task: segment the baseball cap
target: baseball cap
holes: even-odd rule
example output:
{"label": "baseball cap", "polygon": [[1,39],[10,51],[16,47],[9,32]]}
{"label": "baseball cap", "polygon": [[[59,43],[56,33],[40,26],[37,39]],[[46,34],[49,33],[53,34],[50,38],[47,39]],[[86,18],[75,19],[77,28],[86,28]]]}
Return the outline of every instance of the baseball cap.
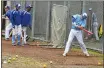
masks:
{"label": "baseball cap", "polygon": [[17,8],[22,6],[20,4],[16,4],[15,7]]}
{"label": "baseball cap", "polygon": [[86,19],[87,17],[87,13],[83,13],[82,16],[83,19]]}
{"label": "baseball cap", "polygon": [[87,17],[87,13],[84,13],[81,15]]}
{"label": "baseball cap", "polygon": [[91,9],[93,8],[89,8],[89,11],[93,10]]}
{"label": "baseball cap", "polygon": [[32,8],[32,6],[31,5],[27,5],[26,8]]}
{"label": "baseball cap", "polygon": [[10,9],[10,6],[6,6],[4,7]]}

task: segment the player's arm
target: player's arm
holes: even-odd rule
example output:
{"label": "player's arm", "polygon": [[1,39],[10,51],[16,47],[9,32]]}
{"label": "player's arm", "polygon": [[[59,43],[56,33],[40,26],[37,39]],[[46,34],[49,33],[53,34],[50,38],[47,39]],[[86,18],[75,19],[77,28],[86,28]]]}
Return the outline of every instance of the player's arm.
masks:
{"label": "player's arm", "polygon": [[5,19],[6,18],[5,13],[3,16],[2,14],[2,19]]}
{"label": "player's arm", "polygon": [[78,26],[75,21],[76,21],[76,16],[74,14],[72,17],[72,25],[76,27]]}
{"label": "player's arm", "polygon": [[3,15],[2,14],[2,19],[8,19],[6,20],[10,19],[7,17],[11,16],[7,13]]}
{"label": "player's arm", "polygon": [[11,15],[11,19],[12,17],[11,22],[12,24],[14,29],[15,21],[15,11],[13,11]]}
{"label": "player's arm", "polygon": [[85,28],[86,24],[86,20],[84,20],[82,24],[79,26],[77,27],[81,29]]}
{"label": "player's arm", "polygon": [[21,11],[21,25],[23,20],[23,15],[24,11]]}
{"label": "player's arm", "polygon": [[29,27],[31,30],[31,23],[32,21],[31,14],[29,14]]}

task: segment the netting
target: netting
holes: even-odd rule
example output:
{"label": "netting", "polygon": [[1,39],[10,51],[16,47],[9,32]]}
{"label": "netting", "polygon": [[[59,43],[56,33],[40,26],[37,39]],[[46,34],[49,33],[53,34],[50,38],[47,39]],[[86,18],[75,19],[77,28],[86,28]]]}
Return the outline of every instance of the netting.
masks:
{"label": "netting", "polygon": [[55,45],[52,47],[59,47],[57,48],[63,47],[64,42],[66,34],[66,18],[67,14],[66,16],[67,12],[67,7],[66,6],[58,5],[53,5],[52,12],[52,17],[51,30],[51,37],[52,45]]}

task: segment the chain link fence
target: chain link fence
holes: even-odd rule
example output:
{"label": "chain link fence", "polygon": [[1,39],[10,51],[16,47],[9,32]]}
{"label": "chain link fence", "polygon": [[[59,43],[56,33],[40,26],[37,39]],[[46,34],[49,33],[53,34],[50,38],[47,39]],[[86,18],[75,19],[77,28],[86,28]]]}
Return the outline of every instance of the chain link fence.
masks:
{"label": "chain link fence", "polygon": [[[98,19],[98,23],[101,24],[103,24],[103,1],[2,1],[2,14],[4,14],[4,10],[3,10],[5,5],[7,5],[3,3],[5,2],[6,3],[10,2],[10,5],[12,9],[14,9],[14,5],[17,3],[20,3],[22,7],[21,6],[21,10],[24,10],[26,5],[29,4],[30,4],[34,7],[33,8],[31,12],[32,16],[32,30],[29,30],[28,28],[27,33],[32,39],[37,39],[45,41],[49,41],[52,42],[52,31],[51,33],[52,27],[51,27],[52,25],[52,9],[54,4],[58,5],[62,5],[67,7],[68,9],[67,8],[65,23],[66,21],[66,29],[65,27],[66,33],[64,34],[66,34],[64,38],[66,39],[60,42],[62,42],[66,43],[68,36],[69,33],[71,28],[71,16],[74,14],[80,14],[84,11],[88,13],[88,9],[90,8],[94,9],[93,10],[96,14]],[[103,43],[99,43],[98,45],[95,46],[97,47],[93,46],[89,46],[87,47],[92,48],[99,49],[100,47],[101,51],[103,46],[101,44]],[[3,22],[5,22],[4,20]]]}

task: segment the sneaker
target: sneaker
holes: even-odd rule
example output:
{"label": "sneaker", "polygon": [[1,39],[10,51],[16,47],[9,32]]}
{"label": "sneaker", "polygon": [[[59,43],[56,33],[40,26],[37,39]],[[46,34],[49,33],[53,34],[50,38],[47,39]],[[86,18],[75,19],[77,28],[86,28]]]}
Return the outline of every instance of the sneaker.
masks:
{"label": "sneaker", "polygon": [[23,43],[21,46],[25,46]]}
{"label": "sneaker", "polygon": [[16,44],[14,43],[12,43],[12,46],[16,46]]}
{"label": "sneaker", "polygon": [[19,47],[21,45],[19,41],[17,44]]}
{"label": "sneaker", "polygon": [[64,58],[66,55],[66,53],[63,53]]}
{"label": "sneaker", "polygon": [[24,41],[22,41],[22,45],[24,45]]}
{"label": "sneaker", "polygon": [[88,54],[88,52],[83,53],[87,56],[91,56]]}
{"label": "sneaker", "polygon": [[26,40],[27,42],[30,38],[28,35],[26,38]]}
{"label": "sneaker", "polygon": [[7,41],[10,39],[8,38],[4,39]]}

